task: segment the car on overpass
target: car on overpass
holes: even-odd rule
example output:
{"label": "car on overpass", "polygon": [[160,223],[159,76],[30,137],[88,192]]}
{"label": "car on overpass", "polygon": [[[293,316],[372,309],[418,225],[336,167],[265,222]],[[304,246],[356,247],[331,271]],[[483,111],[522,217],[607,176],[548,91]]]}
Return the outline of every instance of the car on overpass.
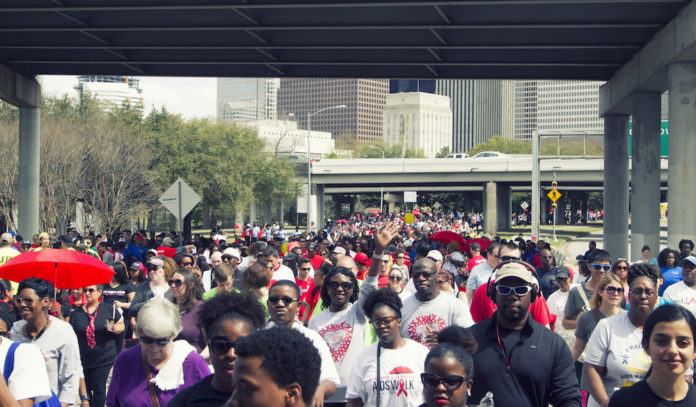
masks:
{"label": "car on overpass", "polygon": [[506,159],[511,158],[506,154],[502,153],[493,151],[484,151],[486,152],[481,152],[477,154],[472,158],[477,159],[489,159],[493,158],[502,159]]}

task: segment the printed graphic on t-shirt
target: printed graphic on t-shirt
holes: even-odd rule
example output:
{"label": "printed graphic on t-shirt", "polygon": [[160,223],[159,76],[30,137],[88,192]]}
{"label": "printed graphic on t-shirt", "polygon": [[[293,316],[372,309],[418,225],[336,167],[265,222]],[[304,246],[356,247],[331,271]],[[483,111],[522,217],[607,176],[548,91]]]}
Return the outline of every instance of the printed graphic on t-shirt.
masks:
{"label": "printed graphic on t-shirt", "polygon": [[625,367],[626,372],[621,374],[622,383],[622,387],[628,387],[643,379],[647,371],[651,364],[651,359],[645,352],[641,344],[634,344],[627,346],[620,356],[621,362]]}
{"label": "printed graphic on t-shirt", "polygon": [[428,327],[433,331],[440,331],[447,327],[447,323],[441,316],[434,314],[429,314],[416,317],[411,320],[408,325],[408,338],[425,345],[426,343],[426,338],[429,332]]}
{"label": "printed graphic on t-shirt", "polygon": [[[400,366],[391,370],[387,376],[382,376],[380,383],[380,391],[389,391],[391,394],[395,392],[397,398],[403,397],[406,398],[409,396],[409,391],[413,391],[415,388],[414,384],[415,376],[413,371],[409,368],[404,366]],[[377,382],[375,379],[372,386],[373,392],[377,390]]]}
{"label": "printed graphic on t-shirt", "polygon": [[351,342],[353,331],[353,327],[346,322],[342,322],[337,324],[330,324],[321,329],[318,333],[324,340],[327,344],[331,352],[334,362],[337,363],[341,361],[345,355]]}

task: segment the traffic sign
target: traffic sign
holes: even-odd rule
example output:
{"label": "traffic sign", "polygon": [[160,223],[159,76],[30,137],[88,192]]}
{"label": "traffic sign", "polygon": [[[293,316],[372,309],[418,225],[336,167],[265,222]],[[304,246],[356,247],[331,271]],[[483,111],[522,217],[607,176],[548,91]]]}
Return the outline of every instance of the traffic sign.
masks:
{"label": "traffic sign", "polygon": [[440,203],[436,201],[433,205],[433,208],[437,209],[435,210],[440,209],[441,205]]}
{"label": "traffic sign", "polygon": [[175,217],[181,221],[200,201],[201,197],[184,181],[179,177],[170,187],[169,189],[162,194],[159,200]]}
{"label": "traffic sign", "polygon": [[562,195],[556,188],[554,188],[546,195],[553,201],[551,202],[556,202]]}
{"label": "traffic sign", "polygon": [[526,209],[530,206],[529,205],[526,201],[523,201],[520,205],[523,210],[528,210]]}

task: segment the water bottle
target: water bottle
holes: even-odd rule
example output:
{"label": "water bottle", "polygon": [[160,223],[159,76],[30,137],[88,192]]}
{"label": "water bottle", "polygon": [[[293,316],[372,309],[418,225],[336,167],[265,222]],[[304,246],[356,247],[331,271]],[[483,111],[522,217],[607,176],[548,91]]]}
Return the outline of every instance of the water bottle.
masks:
{"label": "water bottle", "polygon": [[491,391],[487,392],[485,396],[480,402],[479,407],[494,407],[494,403],[493,394]]}

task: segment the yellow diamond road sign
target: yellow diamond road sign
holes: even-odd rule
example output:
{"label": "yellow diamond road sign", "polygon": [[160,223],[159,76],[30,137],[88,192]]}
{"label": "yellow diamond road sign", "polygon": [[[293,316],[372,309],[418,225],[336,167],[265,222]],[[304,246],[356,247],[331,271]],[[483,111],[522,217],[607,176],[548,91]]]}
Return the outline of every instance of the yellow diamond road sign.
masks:
{"label": "yellow diamond road sign", "polygon": [[555,188],[554,188],[546,195],[554,202],[555,202],[563,195]]}

